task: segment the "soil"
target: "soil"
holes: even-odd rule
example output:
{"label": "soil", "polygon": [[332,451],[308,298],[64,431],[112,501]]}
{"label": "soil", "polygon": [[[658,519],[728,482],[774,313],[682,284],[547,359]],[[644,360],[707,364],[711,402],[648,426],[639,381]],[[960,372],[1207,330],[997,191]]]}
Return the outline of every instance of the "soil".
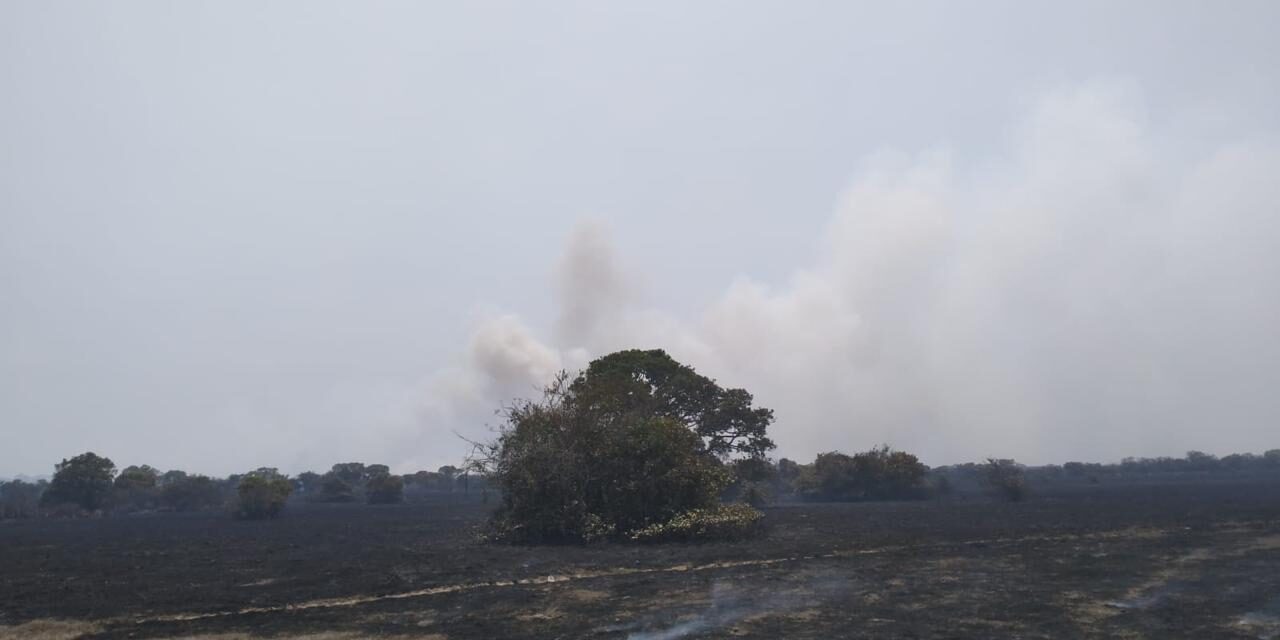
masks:
{"label": "soil", "polygon": [[1280,483],[1253,481],[1232,483],[1041,488],[1025,503],[998,503],[975,497],[925,502],[790,505],[766,508],[767,533],[761,539],[733,543],[660,545],[514,546],[479,543],[475,533],[490,508],[479,504],[293,505],[277,520],[246,523],[219,513],[157,514],[82,520],[31,520],[0,523],[0,638],[406,638],[629,638],[640,640],[683,638],[1280,638]]}

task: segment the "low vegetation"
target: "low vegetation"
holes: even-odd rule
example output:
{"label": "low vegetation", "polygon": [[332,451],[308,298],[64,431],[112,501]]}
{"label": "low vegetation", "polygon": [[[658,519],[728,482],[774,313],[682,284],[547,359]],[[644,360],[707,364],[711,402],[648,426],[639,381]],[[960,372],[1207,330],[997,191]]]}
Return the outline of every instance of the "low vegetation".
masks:
{"label": "low vegetation", "polygon": [[928,468],[913,455],[884,446],[851,456],[835,452],[819,454],[813,464],[800,469],[795,481],[800,496],[810,500],[839,501],[908,499],[926,498],[931,494],[925,480]]}
{"label": "low vegetation", "polygon": [[764,513],[746,504],[730,504],[680,513],[666,522],[655,523],[633,531],[629,536],[631,540],[644,543],[675,542],[726,541],[749,538],[760,532]]}
{"label": "low vegetation", "polygon": [[369,504],[395,504],[403,501],[403,495],[404,483],[401,477],[387,473],[381,473],[370,478],[366,483],[365,489],[366,499]]}
{"label": "low vegetation", "polygon": [[983,480],[989,491],[998,497],[1011,502],[1017,502],[1026,498],[1028,491],[1023,467],[1012,460],[989,458],[984,467]]}
{"label": "low vegetation", "polygon": [[184,473],[179,477],[175,477],[161,485],[159,499],[161,505],[173,511],[196,511],[216,507],[223,502],[223,491],[219,482],[202,475],[188,475]]}

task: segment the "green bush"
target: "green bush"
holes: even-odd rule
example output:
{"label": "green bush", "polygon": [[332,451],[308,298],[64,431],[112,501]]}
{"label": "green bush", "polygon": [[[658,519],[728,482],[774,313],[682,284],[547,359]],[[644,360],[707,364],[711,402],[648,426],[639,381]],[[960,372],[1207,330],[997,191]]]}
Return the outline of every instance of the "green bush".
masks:
{"label": "green bush", "polygon": [[6,482],[0,482],[0,519],[7,518],[32,517],[38,514],[41,495],[47,488],[47,484],[44,480],[37,483],[25,482],[21,480],[13,480]]}
{"label": "green bush", "polygon": [[175,511],[194,511],[217,506],[222,500],[222,492],[216,482],[211,478],[201,475],[185,475],[175,476],[161,487],[159,499],[162,506]]}
{"label": "green bush", "polygon": [[626,535],[691,511],[715,508],[733,476],[729,456],[762,457],[773,444],[764,433],[773,416],[771,410],[751,407],[752,396],[742,389],[724,389],[660,351],[623,351],[595,360],[583,374],[571,380],[564,374],[548,387],[541,401],[523,400],[509,408],[497,441],[477,446],[478,456],[471,461],[501,492],[502,503],[491,524],[489,539],[528,543],[581,542]]}
{"label": "green bush", "polygon": [[159,493],[157,487],[159,475],[158,471],[148,465],[126,467],[114,479],[111,499],[114,509],[126,512],[153,509],[157,504]]}
{"label": "green bush", "polygon": [[73,504],[84,510],[92,511],[100,509],[107,505],[112,487],[116,468],[110,459],[88,452],[72,458],[64,460],[55,466],[55,475],[41,498],[41,506],[56,506],[66,504]]}
{"label": "green bush", "polygon": [[251,472],[241,479],[237,488],[238,501],[236,514],[240,517],[247,519],[256,519],[275,518],[283,509],[287,499],[292,491],[292,484],[282,475],[271,473]]}
{"label": "green bush", "polygon": [[989,458],[983,468],[983,482],[989,491],[996,496],[1010,502],[1017,502],[1025,499],[1029,491],[1026,482],[1023,467],[1013,460]]}
{"label": "green bush", "polygon": [[388,474],[379,474],[369,478],[365,487],[366,499],[369,504],[393,504],[403,502],[404,481],[400,476]]}
{"label": "green bush", "polygon": [[820,453],[812,464],[803,467],[797,480],[798,487],[805,498],[813,500],[849,501],[872,500],[922,499],[930,496],[930,488],[925,480],[928,469],[914,455],[884,446],[850,456],[838,452]]}
{"label": "green bush", "polygon": [[321,491],[318,499],[322,502],[350,502],[355,499],[354,490],[351,484],[339,476],[331,473],[325,475],[321,485]]}
{"label": "green bush", "polygon": [[671,542],[700,542],[740,540],[757,535],[762,529],[763,512],[745,504],[731,504],[684,512],[665,522],[653,524],[633,531],[629,536],[633,541],[644,543]]}

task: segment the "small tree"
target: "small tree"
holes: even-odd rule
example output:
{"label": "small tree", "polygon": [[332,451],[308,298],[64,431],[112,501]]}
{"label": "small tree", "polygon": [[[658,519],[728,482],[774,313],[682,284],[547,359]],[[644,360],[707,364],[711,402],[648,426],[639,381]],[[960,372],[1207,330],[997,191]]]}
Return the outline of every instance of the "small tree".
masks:
{"label": "small tree", "polygon": [[57,464],[54,477],[41,499],[41,505],[75,504],[86,510],[97,510],[106,505],[111,489],[116,467],[110,459],[88,452]]}
{"label": "small tree", "polygon": [[325,502],[350,502],[354,500],[354,491],[352,485],[338,475],[325,474],[320,486],[320,501]]}
{"label": "small tree", "polygon": [[403,502],[404,480],[399,476],[385,473],[372,476],[366,483],[366,499],[369,504],[393,504]]}
{"label": "small tree", "polygon": [[820,453],[812,464],[802,470],[797,484],[809,499],[828,500],[862,500],[917,499],[928,497],[929,491],[925,479],[928,469],[914,455],[884,446],[851,456],[836,452]]}
{"label": "small tree", "polygon": [[278,473],[273,469],[260,469],[242,476],[237,487],[238,501],[237,516],[247,519],[275,518],[283,509],[287,499],[292,491],[292,485],[286,477]]}
{"label": "small tree", "polygon": [[208,508],[218,505],[222,500],[223,494],[218,485],[213,479],[202,475],[188,475],[184,473],[180,478],[175,476],[163,484],[160,490],[159,501],[164,507],[177,511],[194,511]]}
{"label": "small tree", "polygon": [[319,492],[323,481],[323,476],[311,471],[306,471],[297,475],[294,479],[295,490],[309,497]]}
{"label": "small tree", "polygon": [[765,458],[744,458],[732,462],[729,466],[731,471],[732,483],[727,493],[727,497],[735,499],[755,507],[759,507],[768,503],[772,496],[772,485],[776,483],[776,468]]}
{"label": "small tree", "polygon": [[37,483],[25,482],[21,480],[13,480],[6,482],[0,482],[0,518],[15,518],[30,517],[37,514],[41,496],[48,486],[47,482],[42,480]]}
{"label": "small tree", "polygon": [[334,464],[329,472],[324,475],[338,478],[348,486],[354,488],[362,485],[368,476],[368,471],[365,464],[356,462]]}
{"label": "small tree", "polygon": [[452,465],[446,465],[439,468],[437,472],[441,485],[441,489],[451,492],[455,490],[456,479],[462,475],[462,470]]}
{"label": "small tree", "polygon": [[1028,492],[1023,467],[1011,459],[1002,459],[988,458],[983,468],[982,480],[990,491],[1008,501],[1014,502],[1024,500]]}
{"label": "small tree", "polygon": [[147,465],[125,467],[114,480],[113,495],[112,501],[116,508],[120,508],[128,510],[141,509],[149,509],[155,506],[158,496],[157,486],[159,477],[159,471]]}
{"label": "small tree", "polygon": [[1272,449],[1264,452],[1262,456],[1265,464],[1271,467],[1280,468],[1280,449]]}

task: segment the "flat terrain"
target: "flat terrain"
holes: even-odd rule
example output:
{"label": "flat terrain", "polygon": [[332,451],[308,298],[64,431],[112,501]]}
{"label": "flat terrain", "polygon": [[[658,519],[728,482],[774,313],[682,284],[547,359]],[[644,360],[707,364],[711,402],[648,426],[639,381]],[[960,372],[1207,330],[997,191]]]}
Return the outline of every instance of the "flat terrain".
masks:
{"label": "flat terrain", "polygon": [[653,546],[523,547],[479,544],[473,532],[487,512],[483,505],[415,504],[388,507],[296,505],[275,522],[237,522],[221,514],[155,514],[94,520],[0,522],[0,638],[306,637],[503,638],[614,638],[657,639],[693,637],[819,638],[1280,638],[1280,484],[1256,482],[1197,485],[1091,486],[1055,491],[1043,489],[1023,504],[998,504],[975,498],[937,502],[779,506],[767,510],[769,533],[747,543]]}

